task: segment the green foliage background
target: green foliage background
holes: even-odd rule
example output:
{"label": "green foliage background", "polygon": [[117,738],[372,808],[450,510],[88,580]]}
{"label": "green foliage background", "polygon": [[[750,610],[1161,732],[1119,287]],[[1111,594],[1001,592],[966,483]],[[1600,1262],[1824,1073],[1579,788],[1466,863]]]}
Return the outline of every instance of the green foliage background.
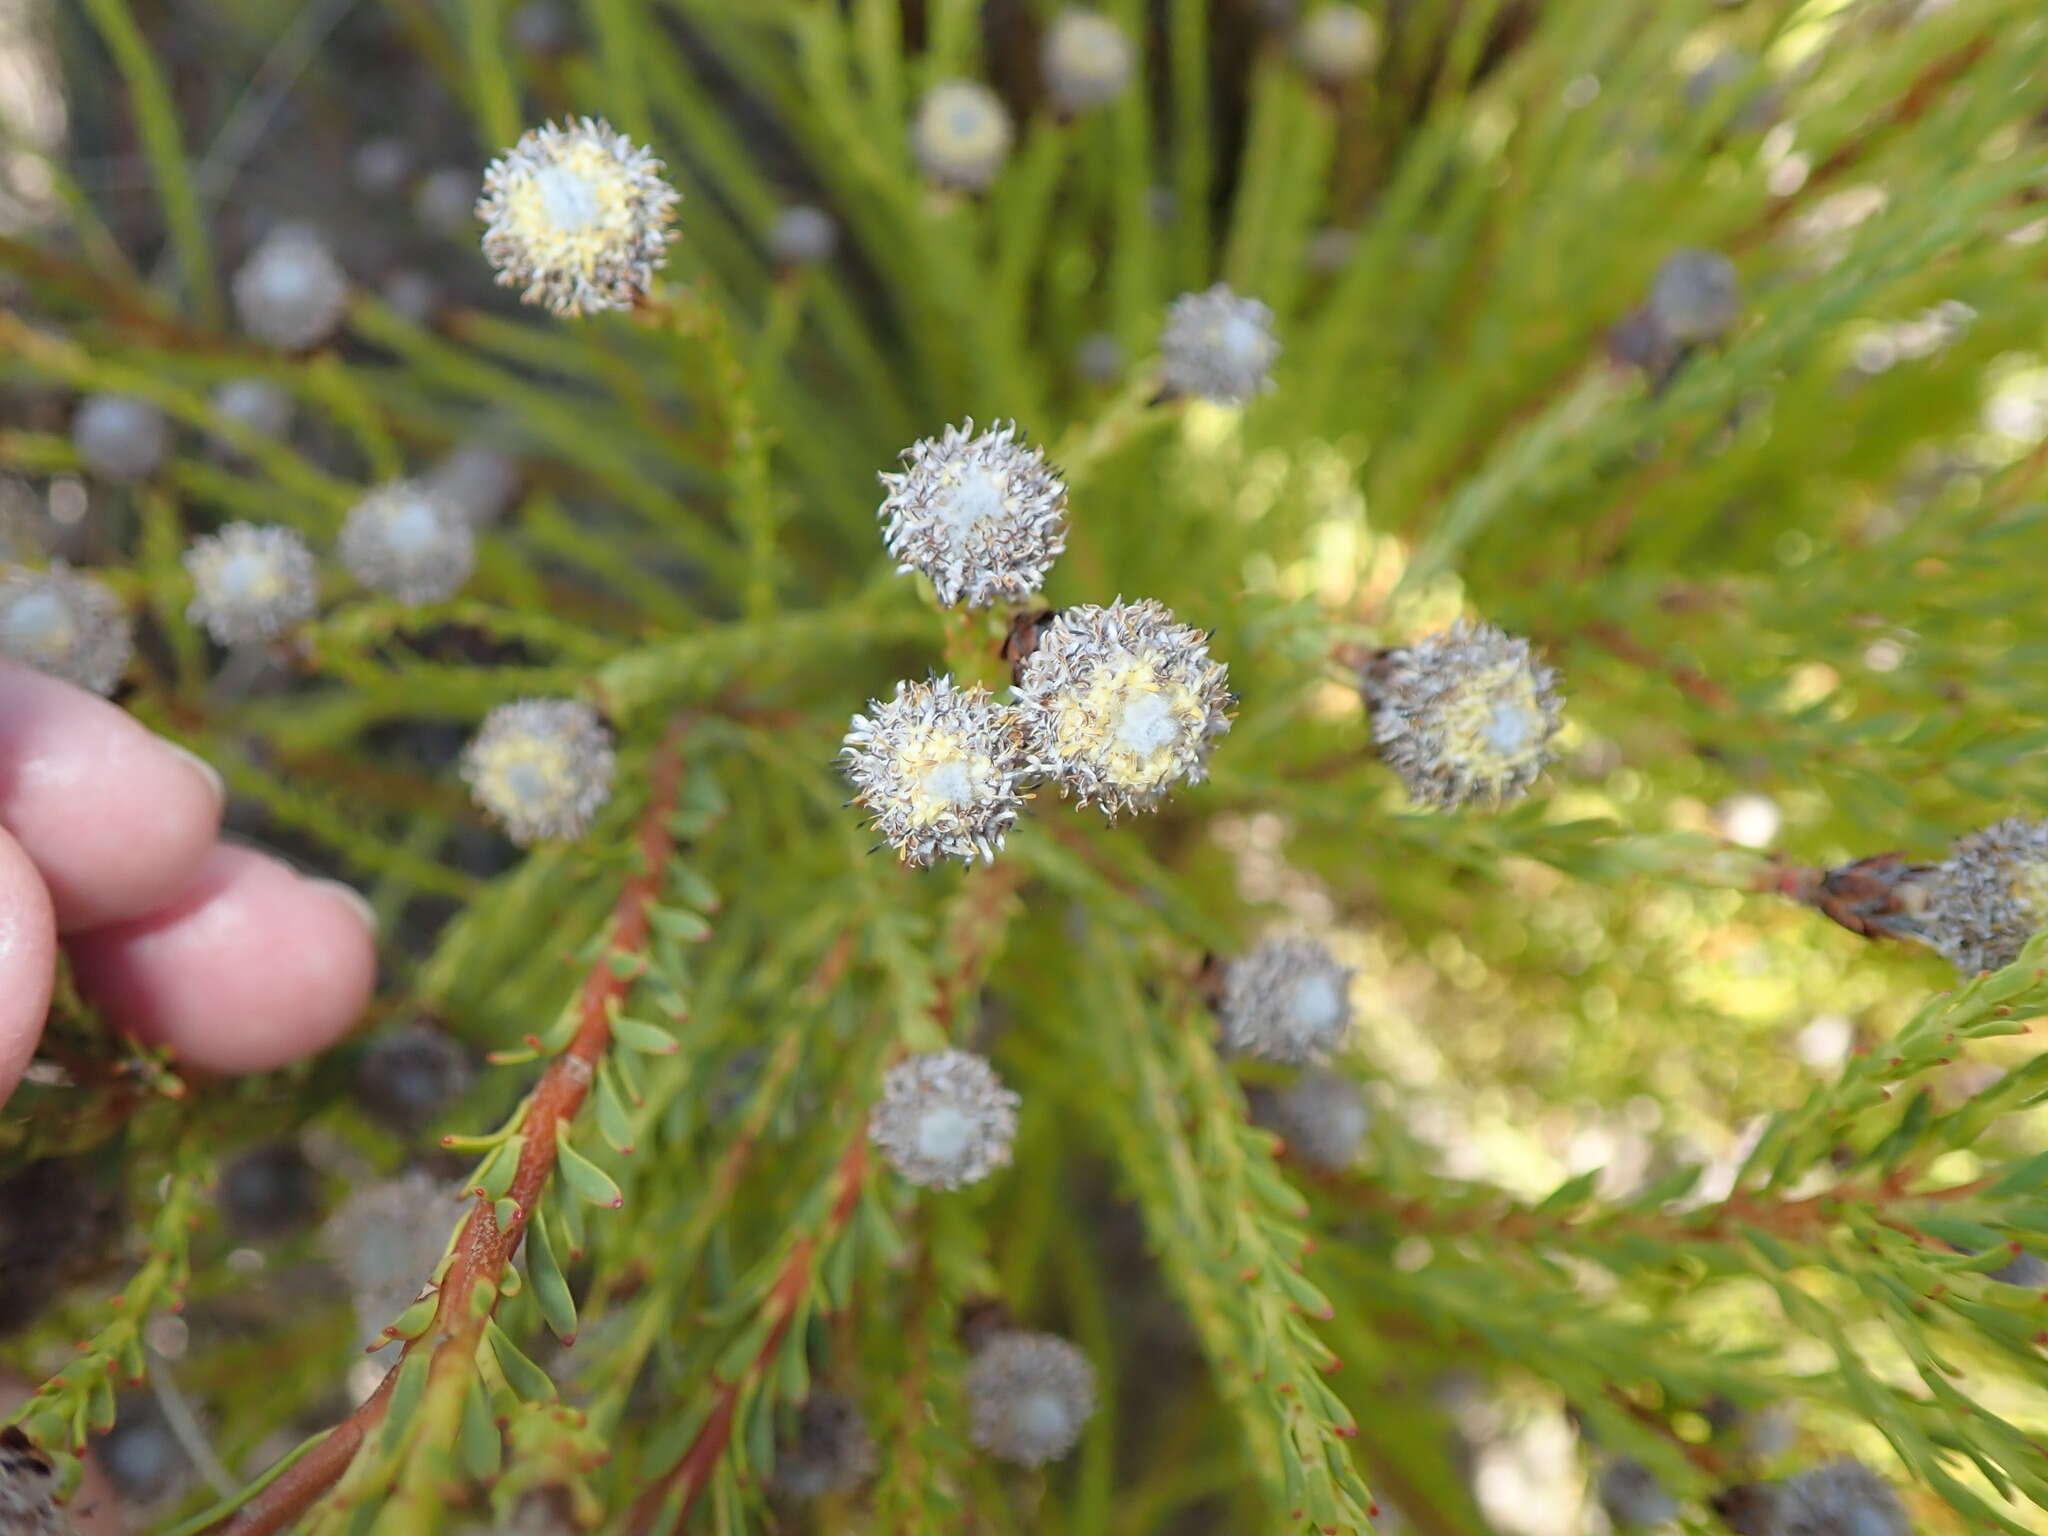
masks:
{"label": "green foliage background", "polygon": [[[558,1484],[605,1530],[625,1530],[710,1430],[719,1453],[686,1521],[699,1531],[1365,1531],[1375,1494],[1433,1534],[1490,1530],[1453,1455],[1444,1378],[1484,1379],[1510,1419],[1573,1407],[1599,1446],[1646,1462],[1708,1531],[1713,1489],[1848,1450],[1887,1471],[1927,1530],[2045,1530],[2043,1297],[1984,1274],[2048,1233],[2031,1018],[2048,1006],[2040,954],[1960,990],[1930,954],[1874,948],[1772,895],[1769,858],[1720,835],[1729,796],[1769,796],[1795,863],[1912,851],[2048,801],[2042,437],[1986,425],[1992,395],[2039,389],[2048,310],[2048,17],[2023,0],[1906,4],[1419,0],[1397,8],[1369,83],[1317,90],[1249,4],[1104,0],[1145,49],[1142,77],[1110,108],[1058,121],[1036,82],[1037,6],[879,0],[584,0],[569,52],[520,54],[498,0],[385,0],[387,48],[467,121],[472,165],[546,115],[597,113],[662,154],[686,200],[664,285],[641,313],[568,324],[491,301],[417,325],[364,291],[334,347],[285,358],[223,328],[233,233],[192,162],[230,102],[159,67],[179,8],[90,0],[55,19],[68,85],[134,133],[157,203],[116,220],[53,161],[62,222],[1,243],[0,375],[22,403],[114,389],[155,400],[185,428],[186,450],[148,487],[102,496],[108,570],[150,632],[124,704],[220,766],[245,814],[370,890],[392,938],[379,1016],[427,1015],[500,1061],[445,1120],[500,1193],[540,1058],[566,1048],[590,969],[621,966],[634,1039],[614,1043],[538,1216],[550,1244],[503,1278],[492,1348],[401,1380],[394,1413],[304,1531],[432,1532]],[[873,855],[828,761],[853,711],[933,667],[1000,681],[999,625],[949,626],[879,548],[874,472],[962,416],[1016,418],[1068,477],[1075,523],[1049,602],[1153,596],[1214,635],[1243,704],[1205,784],[1114,828],[1043,797],[990,870],[911,873]],[[271,1305],[260,1328],[215,1326],[253,1286],[289,1294],[298,1248],[252,1282],[202,1212],[218,1165],[252,1137],[311,1125],[383,1169],[431,1149],[376,1129],[349,1100],[350,1051],[261,1082],[182,1084],[65,1008],[53,1023],[75,1081],[23,1089],[0,1130],[9,1159],[117,1145],[138,1223],[119,1310],[90,1285],[5,1353],[49,1385],[21,1421],[51,1451],[81,1449],[113,1409],[109,1364],[139,1370],[146,1321],[183,1294],[200,1347],[177,1368],[229,1466],[330,1412],[351,1357],[343,1303]],[[460,599],[423,614],[332,584],[283,688],[234,696],[184,615],[187,539],[234,516],[294,525],[325,550],[359,492],[481,430],[516,448],[527,485]],[[1419,813],[1376,761],[1341,651],[1414,639],[1466,611],[1537,640],[1569,694],[1565,755],[1529,801],[1496,815]],[[1353,1174],[1305,1172],[1244,1119],[1245,1068],[1217,1057],[1194,977],[1274,924],[1313,926],[1362,971],[1353,1073],[1380,1112]],[[487,866],[453,771],[392,749],[394,726],[459,725],[533,692],[587,696],[619,732],[621,786],[589,839]],[[970,1193],[919,1196],[858,1153],[884,1063],[949,1036],[987,1052],[1025,1101],[1015,1167]],[[1104,1401],[1075,1457],[1039,1478],[999,1469],[965,1444],[956,1311],[983,1294],[1086,1348]],[[1274,306],[1284,350],[1274,392],[1242,412],[1157,400],[1152,354],[1166,302],[1218,277]],[[1667,255],[1687,245],[1729,252],[1743,272],[1744,322],[1654,391],[1602,345]],[[769,1513],[758,1491],[779,1418],[816,1381],[860,1399],[882,1447],[873,1485],[818,1511]],[[914,174],[905,125],[922,88],[960,74],[991,80],[1019,113],[1018,149],[985,198],[936,194]],[[682,765],[650,943],[607,957],[658,758]],[[209,387],[255,373],[286,386],[319,431],[271,443],[214,418]],[[291,87],[344,145],[394,86],[313,53]],[[1703,1406],[1801,1404],[1797,1447],[1755,1468],[1707,1437]],[[763,232],[793,198],[830,207],[847,247],[822,270],[771,271]],[[25,407],[0,433],[0,465],[36,478],[76,469],[61,420]],[[1875,372],[1870,343],[1946,299],[1976,313],[1945,347]],[[280,7],[215,7],[245,70],[290,34]],[[1792,1044],[1816,1014],[1852,1020],[1859,1052],[1817,1074]],[[1124,382],[1092,386],[1073,360],[1093,332],[1122,344]],[[1752,72],[1689,99],[1688,74],[1733,47]],[[1357,232],[1339,271],[1307,259],[1327,227]],[[197,1494],[164,1527],[194,1533],[225,1512]],[[434,258],[473,286],[474,248],[447,243]],[[1625,1145],[1641,1174],[1597,1173]]]}

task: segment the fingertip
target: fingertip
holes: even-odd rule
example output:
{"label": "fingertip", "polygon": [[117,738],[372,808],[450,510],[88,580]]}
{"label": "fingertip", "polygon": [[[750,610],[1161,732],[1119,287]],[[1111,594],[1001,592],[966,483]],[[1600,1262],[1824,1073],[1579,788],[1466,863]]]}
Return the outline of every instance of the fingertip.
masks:
{"label": "fingertip", "polygon": [[0,663],[0,819],[42,873],[60,931],[70,933],[136,917],[168,902],[187,884],[217,836],[223,800],[220,776],[201,760],[150,732],[120,709],[80,689],[17,664]]}
{"label": "fingertip", "polygon": [[32,1058],[43,1027],[51,997],[56,951],[55,922],[47,890],[28,855],[13,838],[0,830],[0,1103],[6,1102]]}
{"label": "fingertip", "polygon": [[119,1024],[147,1040],[167,1045],[181,1062],[203,1070],[233,1074],[271,1070],[329,1046],[348,1031],[366,1007],[375,983],[375,945],[356,893],[338,894],[332,883],[302,879],[276,859],[224,844],[207,856],[190,887],[160,912],[82,935],[69,946],[82,988]]}

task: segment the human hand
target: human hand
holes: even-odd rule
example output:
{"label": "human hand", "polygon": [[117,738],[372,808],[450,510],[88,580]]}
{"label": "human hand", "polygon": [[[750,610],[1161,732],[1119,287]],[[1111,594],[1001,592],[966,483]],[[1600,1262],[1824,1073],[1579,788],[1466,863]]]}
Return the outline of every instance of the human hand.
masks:
{"label": "human hand", "polygon": [[359,895],[344,885],[302,878],[273,858],[217,840],[223,793],[215,772],[100,698],[25,667],[0,661],[0,1103],[4,1103],[33,1056],[50,1000],[58,943],[68,950],[79,986],[112,1025],[169,1047],[181,1065],[230,1074],[272,1069],[319,1050],[346,1032],[368,1002],[375,974],[373,918]]}

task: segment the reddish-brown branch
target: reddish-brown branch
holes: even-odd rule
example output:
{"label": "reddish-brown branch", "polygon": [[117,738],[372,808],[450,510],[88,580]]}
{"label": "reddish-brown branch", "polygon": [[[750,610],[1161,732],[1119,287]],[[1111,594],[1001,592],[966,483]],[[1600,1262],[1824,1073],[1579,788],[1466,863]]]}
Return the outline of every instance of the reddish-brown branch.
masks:
{"label": "reddish-brown branch", "polygon": [[1725,688],[1704,674],[1682,663],[1664,660],[1638,642],[1619,627],[1602,621],[1592,621],[1582,626],[1582,634],[1620,658],[1647,669],[1662,672],[1683,692],[1705,707],[1720,713],[1731,711],[1734,701]]}
{"label": "reddish-brown branch", "polygon": [[679,1529],[708,1484],[731,1438],[740,1398],[746,1387],[772,1366],[811,1286],[817,1256],[828,1246],[853,1215],[867,1172],[864,1126],[851,1139],[835,1171],[838,1193],[818,1232],[798,1238],[763,1300],[762,1312],[773,1320],[759,1350],[737,1377],[718,1386],[711,1413],[680,1460],[635,1503],[628,1524],[629,1536],[645,1536],[666,1505],[679,1499],[675,1529]]}
{"label": "reddish-brown branch", "polygon": [[[418,1348],[432,1348],[434,1373],[461,1369],[474,1353],[495,1304],[478,1312],[469,1303],[480,1282],[495,1283],[515,1251],[557,1160],[557,1129],[574,1122],[611,1038],[612,1011],[630,987],[614,962],[642,954],[648,939],[651,915],[673,844],[667,825],[680,788],[683,720],[673,723],[655,755],[652,782],[637,837],[642,866],[627,879],[616,902],[607,949],[587,974],[578,1003],[579,1024],[571,1044],[543,1073],[523,1122],[521,1154],[508,1194],[513,1206],[511,1220],[500,1228],[492,1200],[478,1198],[457,1238],[452,1262],[439,1292],[432,1326],[404,1346],[400,1362]],[[395,1365],[373,1395],[294,1465],[213,1530],[219,1536],[271,1536],[292,1523],[345,1473],[369,1431],[382,1420],[399,1373]]]}

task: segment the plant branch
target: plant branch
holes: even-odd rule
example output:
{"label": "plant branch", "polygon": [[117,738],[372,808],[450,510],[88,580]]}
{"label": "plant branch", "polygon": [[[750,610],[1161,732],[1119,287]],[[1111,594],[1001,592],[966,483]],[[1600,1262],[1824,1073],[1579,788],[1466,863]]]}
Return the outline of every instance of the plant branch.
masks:
{"label": "plant branch", "polygon": [[636,834],[643,865],[624,884],[615,908],[609,945],[587,974],[578,1003],[580,1024],[570,1046],[550,1064],[535,1090],[524,1120],[520,1160],[509,1191],[512,1218],[501,1228],[491,1199],[479,1198],[465,1221],[428,1330],[411,1340],[375,1392],[288,1471],[213,1530],[219,1536],[271,1536],[289,1526],[346,1472],[368,1434],[384,1418],[404,1360],[420,1347],[433,1348],[432,1372],[438,1376],[472,1359],[497,1300],[479,1311],[470,1302],[480,1282],[493,1283],[512,1259],[557,1159],[557,1129],[574,1121],[611,1039],[613,1011],[632,984],[616,962],[637,957],[648,943],[650,919],[673,843],[667,824],[680,788],[682,739],[688,722],[680,716],[669,728],[655,755],[650,792]]}

